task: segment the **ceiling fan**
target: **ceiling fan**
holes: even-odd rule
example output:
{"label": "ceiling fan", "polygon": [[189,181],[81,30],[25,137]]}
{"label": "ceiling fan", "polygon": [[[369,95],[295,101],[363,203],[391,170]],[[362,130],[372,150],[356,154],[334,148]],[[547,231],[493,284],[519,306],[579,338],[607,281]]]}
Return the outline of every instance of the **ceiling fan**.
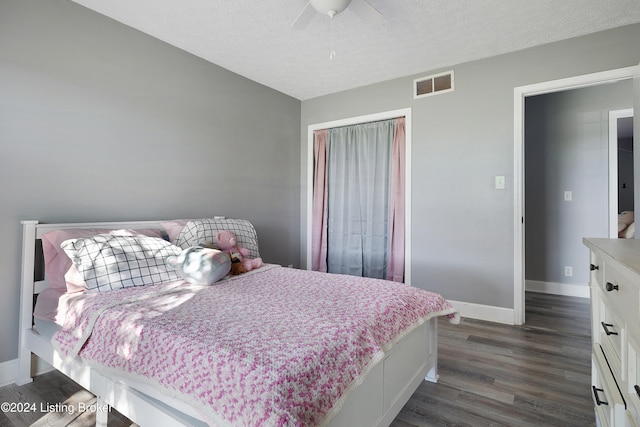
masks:
{"label": "ceiling fan", "polygon": [[303,9],[294,22],[291,29],[304,29],[317,13],[324,14],[332,18],[336,15],[342,12],[348,7],[366,23],[372,24],[382,17],[381,13],[365,0],[301,0],[300,2]]}

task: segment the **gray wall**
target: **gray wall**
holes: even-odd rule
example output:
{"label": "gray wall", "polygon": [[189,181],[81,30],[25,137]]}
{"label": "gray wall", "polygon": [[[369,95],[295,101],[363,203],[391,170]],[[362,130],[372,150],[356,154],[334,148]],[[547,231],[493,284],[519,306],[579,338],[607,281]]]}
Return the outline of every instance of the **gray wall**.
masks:
{"label": "gray wall", "polygon": [[[609,111],[633,107],[632,80],[617,83],[529,97],[525,101],[525,251],[526,279],[546,282],[588,285],[589,272],[585,267],[589,262],[589,252],[582,242],[583,237],[609,237],[608,167]],[[567,277],[564,273],[564,266],[573,267],[573,276]],[[564,201],[564,191],[572,191],[572,201]]]}
{"label": "gray wall", "polygon": [[[455,92],[414,100],[411,93],[413,79],[442,70],[435,70],[331,95],[303,101],[301,118],[302,164],[306,165],[306,135],[308,125],[344,118],[409,107],[413,110],[412,183],[412,281],[414,285],[439,292],[450,299],[472,303],[509,308],[514,306],[514,246],[513,223],[514,208],[513,177],[513,103],[515,87],[578,75],[635,65],[640,61],[640,24],[613,30],[477,61],[451,66],[455,71]],[[493,184],[495,175],[506,175],[507,190],[495,190]],[[301,177],[306,186],[306,171],[304,166]],[[306,206],[302,205],[302,218],[306,218]],[[303,201],[306,197],[306,187],[303,187]]]}
{"label": "gray wall", "polygon": [[262,255],[267,262],[299,265],[300,151],[299,147],[300,101],[246,79],[72,3],[60,0],[2,0],[0,7],[0,233],[2,240],[0,247],[0,362],[17,358],[20,245],[20,219],[35,219],[45,222],[136,220],[222,215],[250,219],[257,227]]}

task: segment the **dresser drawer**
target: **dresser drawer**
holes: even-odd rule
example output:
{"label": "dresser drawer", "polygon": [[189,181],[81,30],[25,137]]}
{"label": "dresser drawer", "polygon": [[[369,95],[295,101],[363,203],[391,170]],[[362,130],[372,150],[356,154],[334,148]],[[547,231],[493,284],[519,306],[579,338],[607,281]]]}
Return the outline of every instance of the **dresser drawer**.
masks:
{"label": "dresser drawer", "polygon": [[635,425],[640,425],[640,347],[635,340],[629,339],[628,342],[628,372],[626,384],[627,402],[628,409],[631,417],[634,421]]}
{"label": "dresser drawer", "polygon": [[626,410],[626,406],[615,379],[608,365],[601,348],[598,344],[594,344],[592,355],[592,383],[592,398],[594,402],[596,413],[602,427],[613,427],[630,425],[629,421],[630,417]]}
{"label": "dresser drawer", "polygon": [[625,325],[620,318],[617,312],[612,308],[610,303],[602,299],[598,302],[599,306],[599,322],[596,326],[597,330],[593,332],[599,334],[599,341],[605,353],[606,357],[614,372],[618,377],[622,377],[622,368],[623,344],[626,337]]}
{"label": "dresser drawer", "polygon": [[606,262],[603,283],[600,287],[603,298],[607,301],[610,308],[616,312],[620,317],[636,324],[639,319],[638,304],[640,300],[638,285],[631,279],[624,275],[610,264]]}

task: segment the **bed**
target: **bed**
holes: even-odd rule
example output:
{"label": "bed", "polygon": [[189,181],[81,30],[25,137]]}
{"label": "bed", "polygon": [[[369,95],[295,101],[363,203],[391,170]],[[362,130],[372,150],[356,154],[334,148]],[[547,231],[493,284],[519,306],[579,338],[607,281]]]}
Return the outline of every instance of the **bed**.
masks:
{"label": "bed", "polygon": [[[437,317],[444,316],[454,323],[460,321],[456,309],[440,296],[402,284],[301,270],[268,264],[238,276],[228,276],[209,286],[189,283],[181,277],[149,275],[151,281],[138,286],[115,286],[116,280],[91,278],[78,259],[87,259],[71,249],[69,242],[84,248],[108,233],[143,246],[151,239],[168,250],[183,250],[204,239],[215,228],[229,228],[240,223],[238,242],[258,256],[257,237],[252,225],[244,220],[212,219],[97,223],[41,224],[36,221],[23,221],[19,372],[17,384],[31,382],[33,360],[36,355],[98,397],[97,425],[106,425],[109,405],[141,426],[257,425],[388,426],[423,380],[437,382]],[[50,266],[50,235],[78,236],[61,244],[77,269],[64,275],[65,289],[54,289],[61,273]],[[44,295],[58,292],[57,309],[43,308]],[[90,290],[93,283],[115,289]]]}

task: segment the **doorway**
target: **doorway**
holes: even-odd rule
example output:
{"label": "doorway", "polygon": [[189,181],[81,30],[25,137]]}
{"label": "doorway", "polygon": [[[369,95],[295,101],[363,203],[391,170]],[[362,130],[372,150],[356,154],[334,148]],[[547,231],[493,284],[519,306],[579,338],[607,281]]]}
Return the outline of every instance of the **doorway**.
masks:
{"label": "doorway", "polygon": [[[584,237],[608,237],[610,216],[609,209],[609,116],[611,110],[632,105],[632,80],[624,80],[615,83],[586,87],[527,97],[525,101],[525,232],[525,289],[529,291],[589,298],[589,272],[583,267],[588,261],[588,254],[582,241]],[[618,158],[626,160],[623,153]]]}
{"label": "doorway", "polygon": [[599,85],[633,78],[637,74],[638,66],[625,68],[546,82],[514,88],[514,219],[513,223],[514,231],[514,316],[513,323],[519,325],[525,322],[525,274],[524,243],[525,245],[524,226],[525,221],[524,212],[525,193],[524,182],[524,109],[526,97],[548,93],[553,93],[578,88]]}

